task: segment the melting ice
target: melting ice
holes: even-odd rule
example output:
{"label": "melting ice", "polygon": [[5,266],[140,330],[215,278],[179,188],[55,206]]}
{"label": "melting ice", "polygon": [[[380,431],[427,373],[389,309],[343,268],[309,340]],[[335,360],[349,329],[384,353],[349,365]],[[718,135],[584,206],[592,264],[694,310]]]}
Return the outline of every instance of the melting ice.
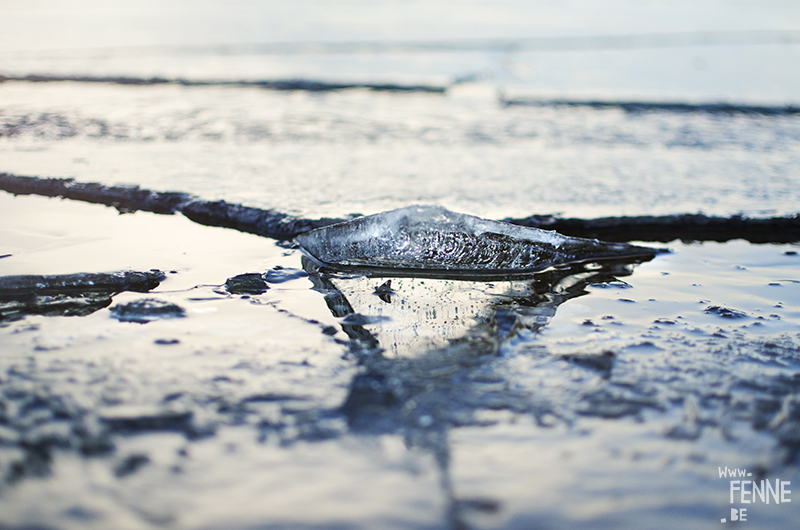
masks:
{"label": "melting ice", "polygon": [[620,243],[609,243],[596,240],[569,237],[550,231],[514,225],[449,211],[439,206],[411,206],[316,229],[300,235],[296,239],[304,253],[321,265],[337,269],[368,268],[427,273],[441,276],[514,274],[538,271],[551,266],[582,261],[616,258],[653,257],[659,250]]}

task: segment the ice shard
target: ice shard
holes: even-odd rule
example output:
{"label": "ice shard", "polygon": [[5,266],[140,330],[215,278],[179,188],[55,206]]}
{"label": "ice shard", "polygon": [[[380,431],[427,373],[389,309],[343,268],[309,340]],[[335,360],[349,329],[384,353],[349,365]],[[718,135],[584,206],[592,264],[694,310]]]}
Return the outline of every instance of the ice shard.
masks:
{"label": "ice shard", "polygon": [[442,277],[455,276],[498,276],[534,272],[556,265],[585,261],[619,258],[651,258],[660,250],[621,243],[611,243],[565,236],[552,231],[514,225],[449,211],[439,206],[411,206],[395,210],[359,218],[306,232],[295,237],[302,251],[320,266],[341,270],[356,269],[386,270],[395,273],[418,273]]}

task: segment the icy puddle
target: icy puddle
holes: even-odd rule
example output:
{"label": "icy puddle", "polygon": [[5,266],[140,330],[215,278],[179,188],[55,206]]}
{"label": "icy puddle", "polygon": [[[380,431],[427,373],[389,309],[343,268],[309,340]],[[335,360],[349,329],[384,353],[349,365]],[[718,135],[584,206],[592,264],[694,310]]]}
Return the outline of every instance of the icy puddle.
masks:
{"label": "icy puddle", "polygon": [[[731,478],[720,476],[720,468],[742,470],[741,480],[791,482],[785,489],[800,490],[796,458],[800,443],[800,247],[789,245],[753,245],[745,242],[644,244],[672,250],[647,261],[610,261],[551,268],[522,279],[477,281],[322,273],[294,247],[230,230],[197,226],[181,216],[122,215],[100,206],[1,194],[0,276],[159,270],[164,277],[151,292],[115,291],[83,316],[48,316],[17,308],[0,323],[0,466],[4,524],[22,528],[709,528],[743,507],[750,528],[792,528],[798,519],[796,491],[784,494],[792,503],[761,500],[748,484],[730,500]],[[125,319],[127,311],[145,311],[149,318]]]}

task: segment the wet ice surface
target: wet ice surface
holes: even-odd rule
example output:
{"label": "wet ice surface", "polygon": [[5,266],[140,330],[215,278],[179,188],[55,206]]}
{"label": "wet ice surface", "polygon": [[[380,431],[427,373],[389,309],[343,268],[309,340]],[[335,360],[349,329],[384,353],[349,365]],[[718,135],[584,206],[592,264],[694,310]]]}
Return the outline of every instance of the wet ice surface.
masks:
{"label": "wet ice surface", "polygon": [[[759,478],[797,481],[800,368],[800,286],[797,246],[671,242],[671,252],[644,263],[585,264],[546,270],[526,280],[484,282],[319,273],[296,251],[255,236],[195,225],[180,217],[147,214],[117,215],[112,209],[57,200],[3,195],[4,239],[18,243],[0,263],[1,273],[73,273],[91,254],[99,271],[160,267],[168,277],[151,293],[117,293],[111,307],[149,299],[183,307],[186,317],[136,323],[117,320],[109,307],[82,317],[33,315],[2,325],[2,490],[5,524],[66,528],[247,528],[255,526],[441,528],[614,527],[706,528],[730,511],[728,481],[718,477],[718,466],[745,468]],[[749,524],[755,528],[791,527],[797,520],[793,505],[751,504]],[[235,279],[266,282],[268,289],[240,295],[229,287]],[[132,245],[126,234],[148,234]]]}
{"label": "wet ice surface", "polygon": [[172,190],[310,217],[341,217],[350,213],[370,214],[423,202],[493,219],[559,213],[569,217],[689,213],[765,216],[795,214],[800,195],[796,171],[800,142],[800,120],[797,116],[656,112],[628,113],[619,108],[599,109],[575,107],[501,107],[495,88],[468,85],[452,88],[446,95],[377,93],[354,90],[335,93],[279,92],[250,88],[154,86],[128,87],[70,83],[40,84],[9,82],[0,84],[0,150],[4,171],[18,175],[74,177],[81,182],[127,183],[158,191]]}
{"label": "wet ice surface", "polygon": [[[148,293],[117,290],[20,301],[0,318],[0,526],[12,528],[514,528],[709,528],[745,505],[750,528],[796,528],[798,504],[729,503],[729,480],[719,478],[719,467],[746,469],[756,479],[800,483],[797,461],[800,433],[800,249],[795,245],[670,242],[671,252],[645,262],[589,263],[552,268],[523,279],[480,281],[321,272],[289,245],[229,230],[195,225],[182,216],[120,215],[105,207],[0,193],[0,276],[164,271],[165,279]],[[256,87],[0,82],[0,172],[175,191],[313,218],[369,214],[426,202],[496,220],[559,213],[569,217],[684,214],[779,216],[800,212],[800,119],[789,113],[667,111],[668,103],[796,106],[799,101],[794,2],[591,2],[440,2],[183,2],[72,2],[69,9],[30,0],[0,5],[0,76],[37,74],[234,81],[298,79],[326,82],[423,84],[448,88],[445,93],[267,91]],[[508,98],[660,103],[664,107],[630,113],[625,106],[503,106]],[[665,47],[646,45],[654,34]]]}

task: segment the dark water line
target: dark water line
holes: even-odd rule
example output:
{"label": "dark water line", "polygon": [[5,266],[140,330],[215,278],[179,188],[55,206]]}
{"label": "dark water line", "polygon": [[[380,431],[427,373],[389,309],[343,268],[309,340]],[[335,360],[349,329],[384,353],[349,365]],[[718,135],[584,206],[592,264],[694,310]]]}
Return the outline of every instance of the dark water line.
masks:
{"label": "dark water line", "polygon": [[187,193],[175,192],[155,192],[135,186],[107,186],[96,183],[80,183],[71,178],[43,178],[13,175],[0,172],[0,189],[16,195],[36,195],[65,198],[114,207],[122,213],[145,211],[167,215],[179,213],[200,224],[230,228],[283,241],[290,241],[298,234],[316,228],[347,220],[325,218],[315,220],[300,218],[272,210],[255,208],[219,201],[205,201]]}
{"label": "dark water line", "polygon": [[753,243],[791,243],[800,241],[800,214],[784,217],[760,218],[750,218],[739,215],[728,217],[707,216],[702,214],[678,214],[663,216],[636,216],[608,217],[592,219],[562,218],[552,216],[536,215],[520,219],[504,219],[513,224],[557,231],[574,237],[595,238],[607,241],[620,242],[636,241],[667,242],[679,239],[685,241],[714,241],[723,242],[735,239],[743,239]]}
{"label": "dark water line", "polygon": [[[134,186],[107,186],[96,183],[81,183],[69,178],[40,178],[0,173],[0,189],[15,195],[34,195],[65,198],[115,207],[122,213],[145,211],[161,214],[181,213],[191,220],[203,225],[225,227],[282,241],[291,241],[299,234],[312,229],[344,221],[350,218],[331,218],[309,219],[297,217],[273,210],[251,207],[219,201],[205,201],[187,193],[151,191]],[[537,215],[516,219],[504,219],[508,223],[557,231],[568,236],[592,238],[617,242],[639,241],[666,242],[678,239],[686,241],[728,241],[734,239],[743,239],[753,243],[789,243],[800,242],[800,214],[784,217],[750,218],[739,215],[728,217],[717,217],[698,214],[678,214],[665,216],[644,216],[608,217],[592,219],[563,218],[546,215]]]}
{"label": "dark water line", "polygon": [[184,204],[192,200],[193,196],[185,193],[171,192],[155,192],[139,188],[138,186],[107,186],[96,183],[80,183],[71,178],[46,178],[18,176],[0,172],[0,189],[16,195],[35,195],[65,198],[115,207],[121,212],[147,211],[162,214],[172,214],[178,212]]}
{"label": "dark water line", "polygon": [[140,86],[165,85],[176,85],[188,87],[221,86],[244,87],[252,87],[282,91],[298,90],[302,91],[321,92],[360,88],[375,91],[415,92],[442,93],[446,92],[446,87],[427,85],[408,85],[388,83],[338,83],[300,79],[278,80],[193,80],[180,78],[109,76],[98,76],[42,75],[33,74],[24,76],[10,76],[0,75],[0,83],[7,81],[18,81],[34,83],[66,82],[97,83]]}
{"label": "dark water line", "polygon": [[[382,92],[417,92],[443,94],[448,90],[448,86],[422,85],[409,85],[390,83],[340,83],[300,79],[274,80],[212,80],[152,77],[65,75],[31,74],[23,76],[12,76],[0,75],[0,83],[10,81],[37,83],[75,82],[80,83],[111,84],[133,86],[175,85],[187,87],[252,87],[280,91],[330,92],[351,89],[363,89]],[[778,106],[737,104],[724,102],[710,103],[664,102],[597,100],[544,99],[532,98],[507,98],[501,94],[499,98],[500,105],[504,107],[584,107],[596,109],[619,109],[629,113],[658,112],[685,113],[742,114],[769,116],[791,116],[800,115],[800,107],[793,105]],[[456,79],[451,84],[459,84],[467,81]]]}
{"label": "dark water line", "polygon": [[27,297],[32,293],[45,294],[54,293],[95,291],[115,293],[124,291],[147,292],[157,287],[166,277],[163,272],[154,269],[147,272],[124,271],[116,273],[88,273],[57,275],[21,275],[0,277],[0,300],[10,297]]}
{"label": "dark water line", "polygon": [[659,112],[682,113],[700,113],[729,115],[734,114],[745,114],[767,116],[791,116],[800,115],[800,107],[792,105],[782,106],[749,105],[725,103],[704,103],[658,102],[614,101],[590,100],[567,100],[545,99],[507,98],[500,96],[500,104],[505,107],[523,106],[532,107],[557,107],[561,106],[574,107],[587,107],[595,109],[619,109],[629,113]]}
{"label": "dark water line", "polygon": [[[188,87],[252,87],[280,91],[329,92],[352,89],[363,89],[380,92],[414,92],[444,94],[449,86],[421,85],[408,85],[392,83],[340,83],[302,79],[272,80],[212,80],[154,77],[105,76],[31,74],[22,76],[14,76],[0,75],[0,83],[11,81],[34,83],[50,83],[67,82],[140,86],[173,85]],[[504,107],[586,107],[596,109],[619,109],[629,113],[659,112],[682,113],[704,113],[724,115],[741,114],[768,116],[793,116],[800,115],[800,106],[792,105],[777,106],[736,104],[723,102],[709,103],[664,102],[519,98],[508,98],[501,94],[499,98],[500,105]],[[466,79],[456,79],[451,82],[451,86],[470,81],[473,77],[468,75]]]}
{"label": "dark water line", "polygon": [[242,232],[250,233],[272,238],[281,241],[290,241],[301,233],[317,228],[349,220],[345,218],[332,218],[308,219],[296,217],[269,209],[263,209],[228,203],[224,201],[207,201],[198,199],[188,202],[181,208],[180,212],[189,219],[200,224],[208,226],[216,226],[235,229]]}

